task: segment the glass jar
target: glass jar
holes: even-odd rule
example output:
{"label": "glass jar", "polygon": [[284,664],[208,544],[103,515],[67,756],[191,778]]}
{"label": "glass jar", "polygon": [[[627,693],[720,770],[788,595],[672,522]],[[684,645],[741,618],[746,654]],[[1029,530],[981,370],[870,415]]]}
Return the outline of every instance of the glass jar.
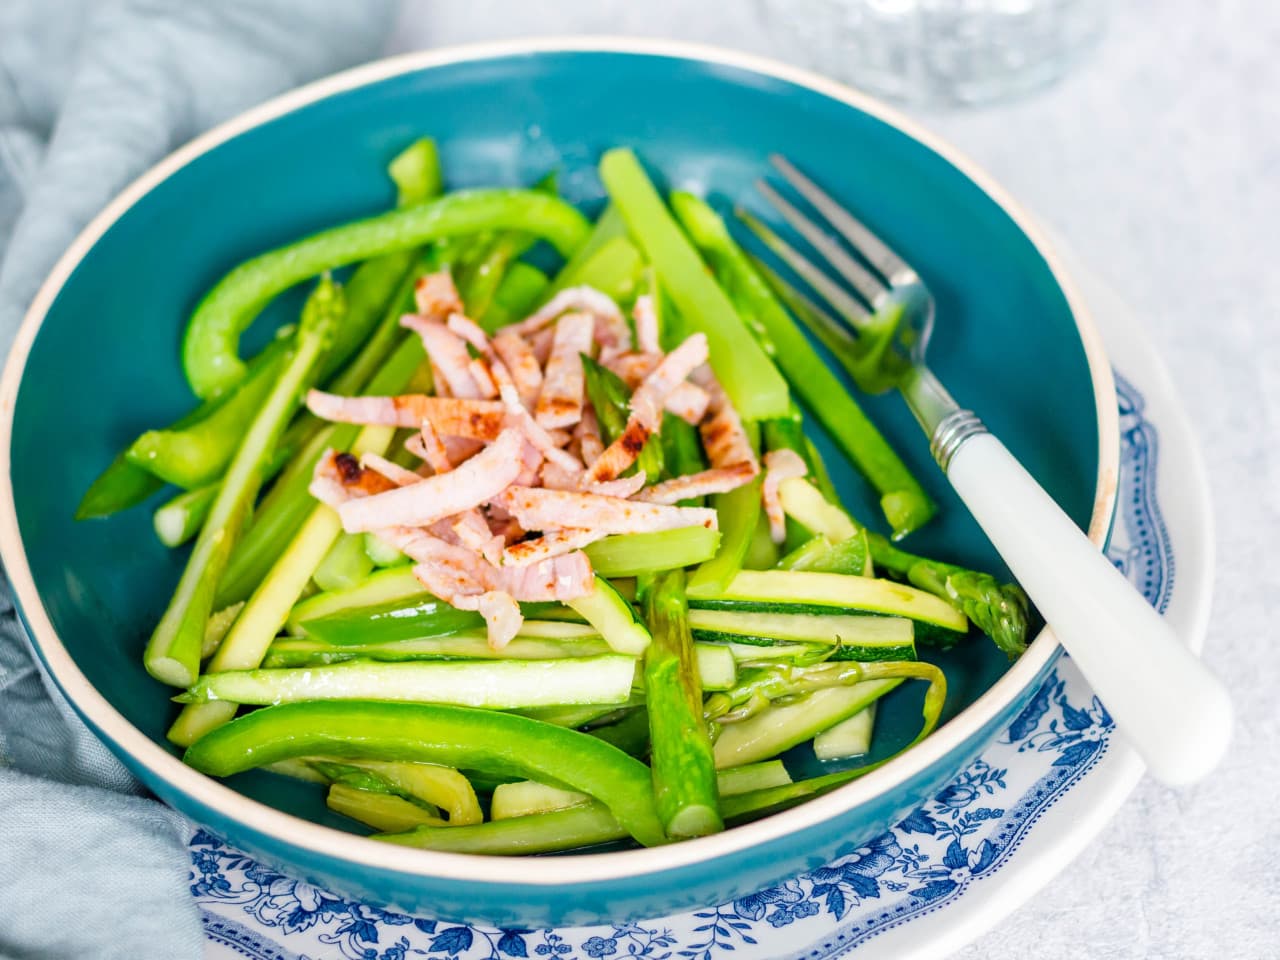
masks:
{"label": "glass jar", "polygon": [[931,106],[984,103],[1017,97],[1051,84],[1093,47],[1103,30],[1106,0],[757,0],[763,21],[780,42],[785,55],[796,62],[880,96],[907,104]]}

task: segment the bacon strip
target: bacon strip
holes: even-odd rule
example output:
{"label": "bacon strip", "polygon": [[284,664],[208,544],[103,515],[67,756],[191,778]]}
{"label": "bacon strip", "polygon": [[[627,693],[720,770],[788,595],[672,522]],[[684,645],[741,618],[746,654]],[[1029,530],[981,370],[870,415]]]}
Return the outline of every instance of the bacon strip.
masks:
{"label": "bacon strip", "polygon": [[637,458],[649,436],[660,428],[663,405],[670,392],[694,370],[706,362],[708,350],[705,336],[700,333],[691,336],[664,358],[633,394],[629,405],[631,415],[621,435],[605,450],[588,471],[587,483],[595,483],[615,479]]}
{"label": "bacon strip", "polygon": [[566,313],[557,321],[550,355],[547,361],[542,388],[534,409],[535,418],[538,424],[547,429],[573,426],[581,417],[584,395],[584,375],[581,355],[591,350],[595,319],[588,313]]}
{"label": "bacon strip", "polygon": [[526,408],[532,410],[537,400],[542,387],[543,377],[541,367],[532,348],[524,338],[508,330],[498,334],[492,341],[493,350],[504,365],[516,387],[521,401]]}
{"label": "bacon strip", "polygon": [[[696,384],[686,381],[673,388],[664,405],[666,410],[696,426],[705,415],[711,398],[706,390]],[[655,369],[662,358],[660,354],[630,352],[617,355],[604,365],[622,379],[633,390]]]}
{"label": "bacon strip", "polygon": [[646,502],[665,504],[675,504],[682,500],[731,491],[751,481],[758,471],[754,464],[744,462],[725,468],[714,468],[697,473],[674,478],[655,485],[638,493],[637,499]]}
{"label": "bacon strip", "polygon": [[449,330],[476,349],[479,353],[484,354],[488,352],[490,345],[488,336],[481,327],[459,310],[450,313],[446,321],[446,326]]}
{"label": "bacon strip", "polygon": [[362,468],[373,470],[397,486],[407,486],[419,482],[424,478],[413,471],[403,467],[377,454],[367,452],[362,454],[359,461]]}
{"label": "bacon strip", "polygon": [[495,497],[515,479],[521,468],[520,456],[521,438],[515,431],[505,429],[495,442],[450,472],[424,479],[413,485],[359,500],[348,501],[338,508],[346,532],[368,531],[394,525],[425,526],[445,517],[460,513]]}
{"label": "bacon strip", "polygon": [[[429,420],[423,419],[419,433],[409,438],[406,442],[406,448],[419,457],[437,474],[447,473],[453,469],[453,462],[445,446]],[[420,449],[411,448],[408,443],[415,437],[419,440]]]}
{"label": "bacon strip", "polygon": [[489,647],[496,650],[503,649],[517,634],[524,621],[523,615],[516,600],[509,593],[499,590],[492,590],[482,594],[475,606],[486,621]]}
{"label": "bacon strip", "polygon": [[608,535],[597,531],[576,529],[551,530],[536,538],[515,543],[506,548],[502,555],[504,565],[515,566],[525,566],[577,550]]}
{"label": "bacon strip", "polygon": [[[581,471],[582,465],[576,458],[560,448],[561,444],[543,428],[539,426],[528,409],[522,402],[509,372],[501,361],[495,358],[492,367],[507,415],[507,423],[522,433],[542,457],[568,471]],[[567,442],[568,436],[562,437]]]}
{"label": "bacon strip", "polygon": [[695,333],[664,357],[633,394],[630,403],[631,414],[651,431],[660,429],[663,404],[672,391],[697,368],[707,361],[709,352],[706,336],[701,333]]}
{"label": "bacon strip", "polygon": [[602,343],[614,344],[629,342],[630,336],[626,323],[616,303],[607,295],[587,285],[563,290],[527,318],[504,329],[526,337],[538,333],[563,314],[573,310],[588,313],[601,322],[597,331]]}
{"label": "bacon strip", "polygon": [[455,522],[451,525],[451,531],[461,545],[480,554],[487,562],[496,566],[501,560],[504,543],[502,539],[494,535],[484,517],[478,508],[473,508],[460,514]]}
{"label": "bacon strip", "polygon": [[564,555],[551,558],[526,566],[498,568],[495,572],[495,582],[518,600],[527,602],[546,601],[554,600],[564,602],[588,595],[594,587],[594,575],[586,555],[579,550]]}
{"label": "bacon strip", "polygon": [[485,399],[489,399],[499,396],[499,391],[488,363],[484,358],[473,358],[468,365],[468,371],[475,384],[480,397]]}
{"label": "bacon strip", "polygon": [[574,434],[578,442],[581,457],[585,465],[590,468],[603,452],[604,448],[595,411],[590,407],[585,407],[582,417],[575,429]]}
{"label": "bacon strip", "polygon": [[418,334],[433,365],[454,397],[467,399],[481,397],[481,391],[469,370],[472,359],[466,348],[466,343],[439,321],[425,319],[415,315],[405,315],[399,320],[402,326]]}
{"label": "bacon strip", "polygon": [[658,315],[653,296],[649,293],[636,298],[632,313],[636,331],[636,348],[643,353],[660,354]]}
{"label": "bacon strip", "polygon": [[608,534],[649,532],[699,525],[714,529],[718,526],[716,510],[701,508],[686,508],[644,503],[590,493],[518,487],[510,487],[492,498],[529,530],[549,530],[563,528],[576,528]]}
{"label": "bacon strip", "polygon": [[426,318],[442,320],[452,313],[462,311],[463,305],[450,271],[446,269],[422,277],[415,282],[414,297],[419,313]]}
{"label": "bacon strip", "polygon": [[312,389],[306,397],[307,408],[319,418],[336,422],[418,428],[427,420],[439,435],[490,441],[496,439],[504,426],[506,410],[502,402],[493,400],[446,398],[415,394],[387,397],[344,397]]}
{"label": "bacon strip", "polygon": [[779,449],[768,452],[765,456],[765,472],[762,487],[762,504],[769,522],[771,539],[776,543],[782,543],[786,537],[785,514],[782,507],[779,491],[780,484],[787,479],[802,477],[807,474],[808,468],[804,461],[795,451],[788,449]]}
{"label": "bacon strip", "polygon": [[625,499],[632,497],[642,489],[647,480],[646,471],[639,470],[629,477],[589,484],[582,489],[586,492]]}
{"label": "bacon strip", "polygon": [[395,489],[396,485],[372,470],[365,470],[352,454],[326,449],[317,462],[309,488],[311,495],[321,502],[335,508],[354,497],[364,497]]}
{"label": "bacon strip", "polygon": [[757,464],[756,456],[737,412],[724,391],[712,377],[710,381],[710,418],[701,425],[700,432],[709,461],[713,467],[729,467],[742,462]]}

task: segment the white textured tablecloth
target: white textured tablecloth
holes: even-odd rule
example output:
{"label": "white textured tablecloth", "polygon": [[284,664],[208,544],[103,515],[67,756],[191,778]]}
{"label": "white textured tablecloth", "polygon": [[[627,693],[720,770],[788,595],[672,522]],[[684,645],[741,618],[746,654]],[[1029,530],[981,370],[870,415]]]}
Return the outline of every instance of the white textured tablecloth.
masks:
{"label": "white textured tablecloth", "polygon": [[[1206,657],[1238,696],[1238,728],[1232,752],[1212,781],[1177,794],[1145,780],[1099,840],[1029,903],[959,956],[975,958],[1280,958],[1280,698],[1280,646],[1276,626],[1280,608],[1280,476],[1274,444],[1280,440],[1280,62],[1280,5],[1268,0],[1109,0],[1113,12],[1106,39],[1093,58],[1052,90],[1015,104],[976,111],[922,114],[922,119],[992,172],[1140,311],[1183,393],[1209,466],[1217,517],[1217,584]],[[775,56],[783,54],[746,0],[406,0],[392,49],[399,51],[461,42],[542,34],[615,33],[697,40]]]}

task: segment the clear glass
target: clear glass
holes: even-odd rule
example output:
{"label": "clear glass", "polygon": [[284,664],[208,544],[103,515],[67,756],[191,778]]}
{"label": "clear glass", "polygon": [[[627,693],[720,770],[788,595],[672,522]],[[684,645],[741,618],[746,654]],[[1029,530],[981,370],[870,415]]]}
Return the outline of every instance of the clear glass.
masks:
{"label": "clear glass", "polygon": [[757,0],[762,16],[792,60],[883,97],[905,103],[930,106],[986,103],[1024,95],[1054,82],[1094,46],[1104,27],[1106,0]]}

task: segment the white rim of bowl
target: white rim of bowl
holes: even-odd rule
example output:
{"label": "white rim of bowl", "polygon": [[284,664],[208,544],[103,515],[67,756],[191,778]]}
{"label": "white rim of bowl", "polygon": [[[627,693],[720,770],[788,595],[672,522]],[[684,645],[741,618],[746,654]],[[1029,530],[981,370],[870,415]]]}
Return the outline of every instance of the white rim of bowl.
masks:
{"label": "white rim of bowl", "polygon": [[39,289],[18,330],[0,385],[0,555],[34,639],[59,687],[99,729],[152,775],[234,821],[315,854],[392,872],[471,882],[545,886],[629,878],[690,866],[782,838],[845,812],[897,786],[941,759],[977,732],[1033,680],[1058,649],[1050,630],[1043,630],[1020,659],[971,705],[908,752],[868,775],[789,810],[716,835],[656,848],[533,859],[433,852],[390,845],[303,820],[246,797],[187,766],[132,725],[89,683],[61,642],[35,586],[18,526],[11,474],[10,452],[16,399],[26,361],[44,317],[71,273],[104,233],[145,194],[194,159],[247,130],[326,97],[407,73],[470,61],[554,52],[592,52],[664,57],[732,67],[787,82],[851,106],[898,129],[943,157],[986,193],[1013,220],[1040,253],[1065,296],[1079,332],[1090,371],[1098,413],[1099,467],[1088,537],[1101,548],[1107,535],[1116,497],[1119,455],[1119,426],[1112,371],[1085,302],[1035,221],[989,175],[948,143],[872,97],[805,70],[764,58],[699,44],[636,38],[570,36],[466,45],[389,57],[318,80],[275,98],[217,126],[169,155],[123,190],[78,235]]}

